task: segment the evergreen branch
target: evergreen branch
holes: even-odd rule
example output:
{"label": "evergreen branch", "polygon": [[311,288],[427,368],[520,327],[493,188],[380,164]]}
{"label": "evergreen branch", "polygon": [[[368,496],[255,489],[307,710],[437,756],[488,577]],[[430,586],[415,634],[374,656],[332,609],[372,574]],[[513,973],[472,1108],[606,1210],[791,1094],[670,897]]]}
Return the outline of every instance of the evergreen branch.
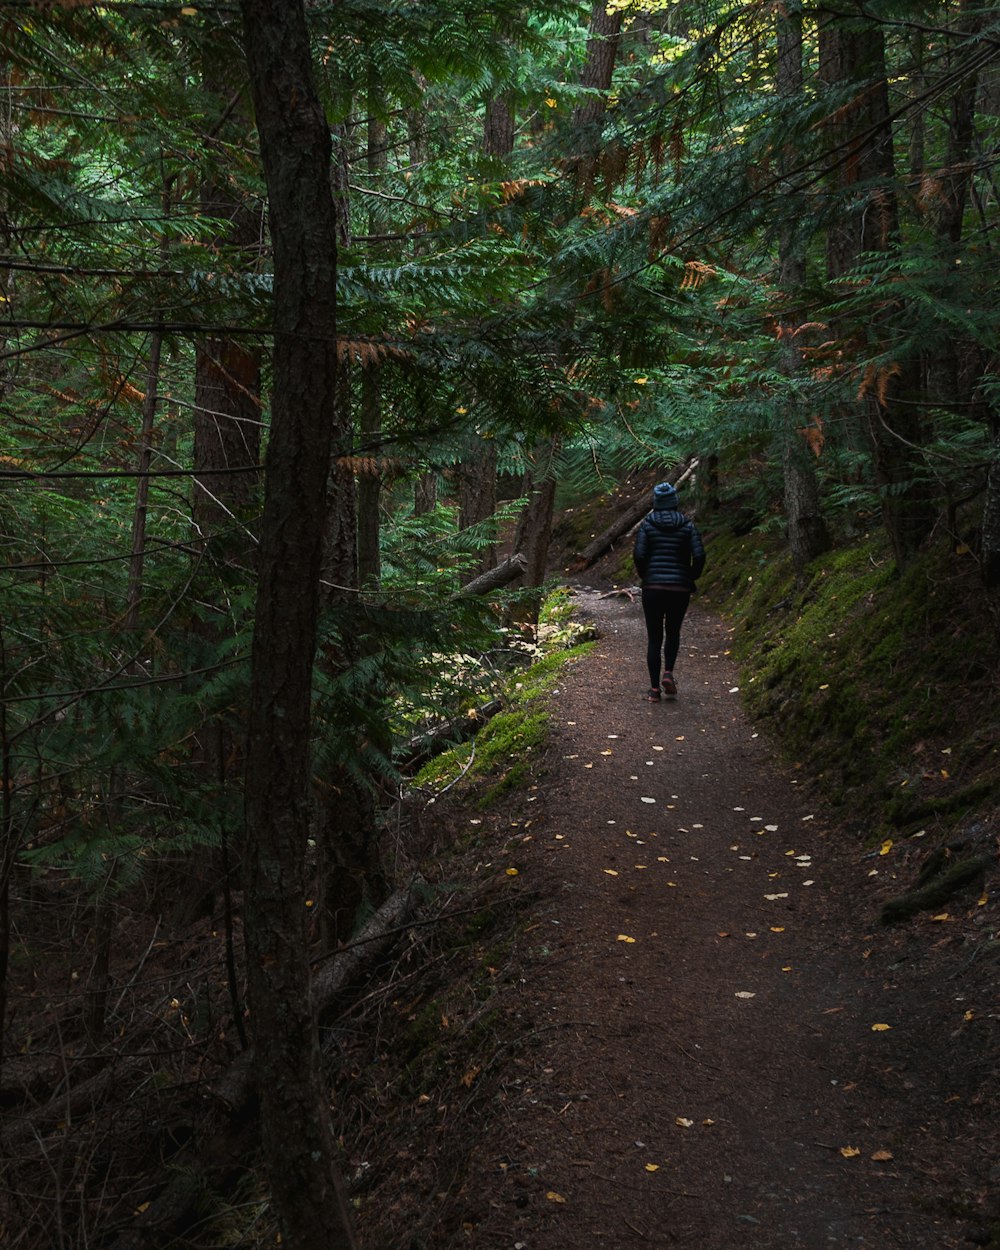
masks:
{"label": "evergreen branch", "polygon": [[[174,684],[196,677],[211,675],[249,662],[249,655],[236,656],[204,667],[177,673],[149,677],[139,680],[119,682],[115,679],[140,659],[137,654],[119,665],[115,672],[106,681],[90,686],[67,690],[49,691],[14,696],[0,695],[0,704],[13,705],[52,699],[67,700],[63,705],[48,712],[45,718],[66,710],[70,705],[94,694],[112,694],[124,691]],[[33,726],[29,726],[11,738],[12,742]]]}

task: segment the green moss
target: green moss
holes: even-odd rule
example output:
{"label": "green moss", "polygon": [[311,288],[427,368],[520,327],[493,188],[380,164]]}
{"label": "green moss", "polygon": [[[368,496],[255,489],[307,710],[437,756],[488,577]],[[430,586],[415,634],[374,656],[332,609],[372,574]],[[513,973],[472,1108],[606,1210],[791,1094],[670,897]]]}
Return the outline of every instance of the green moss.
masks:
{"label": "green moss", "polygon": [[508,680],[504,693],[506,709],[492,718],[472,742],[460,745],[428,762],[413,780],[416,787],[436,790],[452,783],[459,784],[466,796],[481,807],[486,807],[508,792],[532,781],[538,774],[548,734],[549,717],[545,700],[565,673],[566,666],[575,662],[593,647],[592,641],[560,648],[560,640],[569,626],[569,614],[572,610],[568,589],[561,588],[545,600],[540,621],[566,621],[563,631],[550,632],[544,645],[557,647]]}
{"label": "green moss", "polygon": [[556,589],[549,594],[541,606],[539,614],[539,626],[565,626],[573,614],[573,606],[572,591],[569,587],[563,586]]}
{"label": "green moss", "polygon": [[[825,555],[809,568],[803,585],[796,588],[788,559],[752,535],[710,547],[718,563],[713,589],[735,624],[734,651],[744,668],[743,695],[749,712],[777,735],[787,753],[821,781],[832,801],[866,812],[869,821],[903,824],[932,816],[956,819],[990,797],[1000,798],[1000,762],[978,730],[988,698],[988,670],[976,671],[973,657],[991,654],[989,627],[971,570],[956,575],[954,558],[949,551],[932,552],[899,576],[881,538],[873,537]],[[972,676],[972,684],[962,682],[962,667]]]}
{"label": "green moss", "polygon": [[503,794],[522,785],[534,774],[538,752],[547,739],[549,715],[544,709],[533,710],[529,705],[495,716],[478,737],[478,769],[481,777],[489,779],[485,791],[478,800],[479,806],[486,807]]}

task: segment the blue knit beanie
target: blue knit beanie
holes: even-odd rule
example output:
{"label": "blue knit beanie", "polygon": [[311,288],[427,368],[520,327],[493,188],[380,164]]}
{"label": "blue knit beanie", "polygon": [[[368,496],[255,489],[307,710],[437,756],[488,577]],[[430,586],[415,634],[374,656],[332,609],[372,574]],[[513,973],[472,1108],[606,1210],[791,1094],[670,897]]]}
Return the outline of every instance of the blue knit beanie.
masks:
{"label": "blue knit beanie", "polygon": [[667,510],[676,509],[678,505],[678,497],[674,486],[668,482],[663,482],[654,487],[653,498],[653,505],[655,510]]}

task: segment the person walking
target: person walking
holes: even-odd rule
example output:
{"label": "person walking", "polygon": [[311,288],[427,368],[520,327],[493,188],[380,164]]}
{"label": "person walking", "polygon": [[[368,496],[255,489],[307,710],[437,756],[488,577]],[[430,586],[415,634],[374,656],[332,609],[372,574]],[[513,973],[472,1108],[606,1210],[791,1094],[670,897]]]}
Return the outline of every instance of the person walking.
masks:
{"label": "person walking", "polygon": [[[634,545],[633,561],[641,580],[641,595],[647,633],[647,663],[650,680],[646,701],[659,703],[662,691],[667,700],[676,700],[678,689],[672,672],[679,651],[681,627],[706,559],[703,542],[697,527],[680,511],[677,490],[668,481],[654,487],[652,511],[641,522]],[[661,647],[663,658],[662,677],[660,671]]]}

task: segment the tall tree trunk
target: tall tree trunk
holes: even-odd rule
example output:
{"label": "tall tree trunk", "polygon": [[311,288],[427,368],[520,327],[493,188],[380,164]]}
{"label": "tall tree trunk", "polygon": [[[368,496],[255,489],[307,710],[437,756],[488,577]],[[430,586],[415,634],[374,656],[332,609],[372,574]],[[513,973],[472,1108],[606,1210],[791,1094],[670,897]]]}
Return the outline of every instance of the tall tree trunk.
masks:
{"label": "tall tree trunk", "polygon": [[[16,828],[13,802],[14,784],[14,762],[12,748],[12,737],[8,723],[6,699],[0,699],[0,1078],[4,1072],[7,1051],[6,1038],[10,960],[12,945],[11,887],[16,857],[20,847],[19,832]],[[0,689],[6,689],[9,678],[3,622],[0,620]]]}
{"label": "tall tree trunk", "polygon": [[194,519],[197,536],[221,563],[253,568],[255,548],[247,523],[256,507],[260,450],[260,363],[257,353],[230,339],[210,339],[198,345],[195,373]]}
{"label": "tall tree trunk", "polygon": [[[901,245],[883,26],[874,20],[822,10],[819,42],[821,79],[832,87],[848,87],[853,94],[827,124],[835,167],[831,178],[837,210],[832,214],[827,234],[828,275],[835,279],[850,273],[864,253],[896,253]],[[908,564],[932,529],[935,514],[921,450],[926,437],[921,417],[919,360],[908,350],[900,358],[872,369],[861,385],[861,423],[870,446],[875,479],[881,491],[883,522],[898,566]],[[888,323],[899,309],[883,303],[862,330],[870,336],[870,349],[877,357],[888,339]]]}
{"label": "tall tree trunk", "polygon": [[[194,431],[194,486],[193,515],[196,531],[218,563],[253,567],[254,545],[246,524],[257,506],[261,422],[259,349],[232,340],[213,336],[196,344]],[[236,23],[231,18],[225,18],[203,54],[202,69],[205,91],[219,114],[209,128],[214,137],[233,129],[242,137],[250,127],[235,104],[246,86],[239,67]],[[243,195],[223,167],[215,165],[202,181],[200,209],[204,216],[224,223],[213,243],[215,249],[245,249],[250,266],[258,248],[261,230],[259,215],[246,207]]]}
{"label": "tall tree trunk", "polygon": [[994,423],[991,461],[989,465],[985,500],[982,519],[981,574],[998,644],[1000,646],[1000,419]]}
{"label": "tall tree trunk", "polygon": [[[315,813],[317,921],[323,951],[330,951],[352,934],[359,913],[366,901],[377,902],[381,879],[375,830],[376,814],[373,792],[359,775],[342,764],[334,761],[318,776]],[[327,485],[327,515],[323,548],[320,596],[324,611],[338,617],[340,641],[325,646],[319,662],[333,680],[369,653],[367,637],[356,628],[357,616],[352,616],[358,600],[364,539],[360,536],[360,510],[371,502],[355,474],[355,432],[352,410],[354,380],[346,351],[338,345],[335,406],[340,416],[334,436]],[[335,147],[331,182],[336,218],[337,242],[342,249],[350,246],[350,130],[343,124],[332,129]],[[337,741],[342,754],[361,754],[360,729],[353,719],[342,717],[334,706],[323,730]],[[363,407],[366,397],[365,369],[359,372]],[[381,422],[376,410],[368,419]]]}
{"label": "tall tree trunk", "polygon": [[150,348],[143,405],[135,505],[133,515],[132,540],[126,601],[126,611],[123,624],[125,631],[135,631],[138,627],[144,568],[146,525],[150,482],[149,474],[152,452],[152,442],[159,385],[159,375],[163,336],[161,330],[154,330],[150,338]]}
{"label": "tall tree trunk", "polygon": [[[256,562],[256,540],[251,527],[260,507],[261,420],[259,347],[232,338],[214,335],[200,338],[195,343],[193,480],[192,517],[197,546],[216,583],[205,597],[216,611],[200,615],[194,628],[206,650],[216,652],[237,627],[226,608]],[[238,23],[232,14],[223,16],[202,53],[202,83],[213,114],[208,120],[208,132],[213,139],[245,141],[253,129],[246,115],[246,80],[240,52]],[[210,247],[221,253],[235,254],[251,270],[258,257],[262,224],[260,213],[247,206],[244,192],[217,153],[204,170],[200,190],[200,212],[218,224]],[[214,910],[217,893],[222,885],[219,850],[204,845],[185,856],[180,868],[184,878],[178,890],[168,878],[173,923],[182,928],[194,915]],[[218,787],[220,810],[226,805],[224,787],[242,774],[243,737],[211,720],[200,727],[194,746],[195,758],[207,786]]]}
{"label": "tall tree trunk", "polygon": [[[357,483],[358,583],[364,589],[378,589],[381,577],[380,528],[381,473],[382,381],[380,362],[372,360],[364,366],[361,373],[361,397],[359,430],[361,445],[361,460],[371,467],[359,473]],[[383,108],[383,101],[376,98],[373,73],[369,75],[367,148],[366,161],[369,184],[375,190],[387,166],[387,126],[375,110]],[[382,221],[376,208],[372,207],[368,215],[368,230],[371,235],[378,233]],[[374,197],[371,202],[373,206],[378,203]]]}
{"label": "tall tree trunk", "polygon": [[239,0],[269,202],[274,258],[274,382],[252,659],[246,790],[245,892],[248,993],[254,1037],[254,1060],[260,1096],[264,1155],[285,1245],[291,1250],[351,1250],[356,1244],[336,1157],[313,1010],[305,924],[305,861],[310,830],[312,670],[315,652],[331,441],[344,442],[349,434],[337,409],[336,298],[337,223],[330,183],[331,136],[313,81],[303,0]]}
{"label": "tall tree trunk", "polygon": [[434,472],[428,470],[420,474],[414,485],[414,498],[413,511],[415,516],[424,515],[430,512],[435,508],[437,501],[437,477]]}
{"label": "tall tree trunk", "polygon": [[[539,588],[545,579],[555,500],[555,479],[552,467],[552,460],[558,448],[558,439],[554,437],[539,444],[536,448],[531,465],[525,475],[522,491],[528,501],[519,518],[513,546],[515,553],[523,556],[526,562],[523,583],[526,587]],[[524,619],[537,621],[540,596],[535,596]]]}
{"label": "tall tree trunk", "polygon": [[[482,522],[494,515],[497,505],[497,454],[495,442],[475,430],[470,432],[468,448],[457,468],[456,475],[460,528],[465,529]],[[505,162],[513,150],[514,130],[514,115],[507,100],[493,96],[486,103],[483,130],[483,152],[500,163]],[[467,572],[467,580],[472,580],[497,566],[496,543],[491,543]]]}
{"label": "tall tree trunk", "polygon": [[513,151],[514,141],[514,113],[509,101],[501,97],[491,97],[487,102],[484,123],[483,147],[485,154],[502,158],[507,156]]}
{"label": "tall tree trunk", "polygon": [[585,200],[593,188],[602,145],[603,122],[607,106],[607,99],[620,46],[624,12],[619,6],[609,10],[604,0],[593,0],[586,54],[579,83],[591,93],[573,110],[571,150],[577,154],[573,161],[579,194]]}
{"label": "tall tree trunk", "polygon": [[[426,158],[426,117],[420,108],[411,108],[406,111],[406,125],[408,148],[408,158],[412,170],[420,170]],[[431,468],[421,472],[414,485],[414,498],[413,507],[414,515],[422,515],[430,512],[437,506],[438,488],[438,473]],[[417,383],[418,393],[416,397],[418,408],[422,406],[419,381]],[[414,251],[419,252],[420,246],[415,244]],[[421,89],[426,85],[419,78]]]}
{"label": "tall tree trunk", "polygon": [[[160,385],[160,367],[164,335],[162,329],[157,328],[151,333],[143,405],[135,505],[133,515],[132,538],[124,626],[125,631],[134,631],[138,628],[144,568],[146,525],[150,484],[149,471],[152,460],[152,443]],[[161,204],[164,215],[169,217],[174,174],[164,179]],[[169,253],[169,236],[165,233],[160,246],[161,265],[166,269]]]}
{"label": "tall tree trunk", "polygon": [[[821,512],[818,481],[812,454],[801,433],[807,417],[793,406],[794,399],[782,404],[779,433],[784,483],[784,498],[790,548],[796,580],[802,583],[807,565],[829,548],[829,535]],[[783,102],[794,102],[800,99],[803,89],[803,22],[801,5],[792,0],[776,17],[777,57],[777,91]],[[784,226],[779,240],[779,285],[784,303],[794,308],[805,284],[806,274],[805,248],[792,227]],[[796,321],[786,317],[778,321],[782,370],[791,380],[801,372],[801,353],[797,344]],[[783,175],[788,176],[795,167],[797,153],[792,145],[784,145],[779,154]]]}
{"label": "tall tree trunk", "polygon": [[585,61],[579,84],[592,93],[574,112],[574,125],[585,129],[584,139],[588,146],[597,146],[599,142],[599,126],[604,116],[620,43],[624,12],[623,7],[617,5],[610,11],[604,0],[595,0],[592,10]]}
{"label": "tall tree trunk", "polygon": [[[982,53],[977,40],[983,24],[982,11],[968,0],[959,0],[956,28],[968,39],[945,64],[942,74],[957,83],[948,103],[947,130],[943,166],[940,170],[923,171],[923,186],[933,188],[926,198],[937,242],[935,252],[942,285],[946,290],[955,277],[972,183],[976,104]],[[953,334],[939,334],[926,350],[926,369],[929,391],[943,407],[972,400],[967,381],[963,386],[963,345]],[[979,370],[973,366],[973,371],[978,382]]]}
{"label": "tall tree trunk", "polygon": [[[456,470],[459,517],[459,528],[465,529],[485,521],[495,513],[497,504],[497,459],[495,442],[474,431],[470,435],[468,448]],[[492,541],[465,575],[470,580],[497,565],[496,544]]]}
{"label": "tall tree trunk", "polygon": [[378,590],[381,579],[380,504],[382,483],[380,464],[382,384],[380,364],[372,362],[361,369],[361,396],[359,430],[361,445],[360,467],[357,474],[357,508],[358,584],[364,590]]}

